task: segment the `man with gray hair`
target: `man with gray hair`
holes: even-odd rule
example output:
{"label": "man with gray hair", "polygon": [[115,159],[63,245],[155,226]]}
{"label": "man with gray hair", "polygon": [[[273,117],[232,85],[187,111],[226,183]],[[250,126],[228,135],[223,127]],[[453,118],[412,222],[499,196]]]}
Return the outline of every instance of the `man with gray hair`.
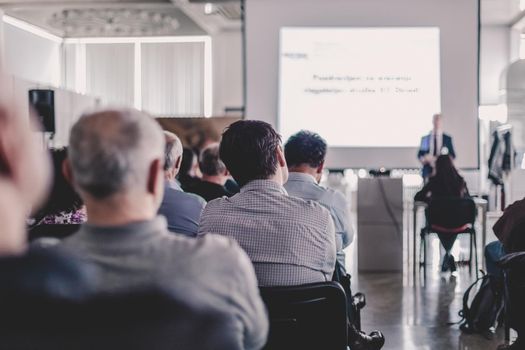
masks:
{"label": "man with gray hair", "polygon": [[207,201],[223,197],[230,197],[234,194],[226,189],[225,184],[229,178],[229,174],[227,168],[220,158],[219,153],[219,144],[215,143],[210,145],[203,150],[199,158],[199,167],[202,173],[202,180],[198,182],[194,185],[188,188],[188,191],[203,197]]}
{"label": "man with gray hair", "polygon": [[181,167],[183,153],[183,149],[181,141],[175,134],[166,131],[164,132],[166,144],[165,149],[165,161],[164,165],[165,181],[164,196],[159,210],[159,214],[167,218],[168,228],[171,232],[179,233],[194,237],[197,235],[200,217],[206,203],[204,199],[197,195],[184,192],[177,182],[176,177]]}
{"label": "man with gray hair", "polygon": [[82,116],[72,129],[70,138],[69,159],[65,166],[67,175],[85,202],[88,219],[76,234],[64,240],[61,245],[65,250],[75,254],[96,265],[101,270],[97,289],[102,292],[110,292],[161,287],[179,298],[207,310],[211,310],[226,315],[231,322],[225,326],[225,335],[236,340],[239,349],[259,349],[264,345],[268,330],[268,321],[264,305],[260,297],[256,277],[250,260],[234,241],[213,235],[197,239],[169,233],[165,218],[156,215],[163,196],[164,184],[164,161],[165,141],[161,128],[152,118],[140,112],[132,110],[109,110]]}

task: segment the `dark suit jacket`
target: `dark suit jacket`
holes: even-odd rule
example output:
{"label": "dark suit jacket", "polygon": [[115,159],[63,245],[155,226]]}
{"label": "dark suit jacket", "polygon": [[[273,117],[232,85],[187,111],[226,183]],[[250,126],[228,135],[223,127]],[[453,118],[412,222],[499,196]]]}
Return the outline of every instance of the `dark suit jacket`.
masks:
{"label": "dark suit jacket", "polygon": [[[449,154],[452,158],[456,158],[456,156],[453,144],[452,137],[447,134],[443,133],[442,136],[443,137],[440,150],[437,155],[445,154]],[[420,147],[417,155],[418,159],[428,154],[429,154],[433,140],[432,138],[432,134],[429,134],[422,137]],[[429,165],[425,165],[422,170],[422,176],[425,178],[429,177],[432,173],[433,168]]]}
{"label": "dark suit jacket", "polygon": [[187,190],[187,192],[192,193],[198,195],[203,198],[208,202],[214,199],[220,198],[225,196],[230,197],[234,195],[223,186],[213,183],[205,181],[199,181],[199,182],[191,186]]}

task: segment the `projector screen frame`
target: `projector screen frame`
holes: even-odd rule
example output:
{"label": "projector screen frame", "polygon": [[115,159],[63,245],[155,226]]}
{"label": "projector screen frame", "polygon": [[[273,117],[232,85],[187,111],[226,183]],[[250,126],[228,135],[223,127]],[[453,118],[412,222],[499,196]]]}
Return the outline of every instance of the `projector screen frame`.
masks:
{"label": "projector screen frame", "polygon": [[[477,27],[476,82],[476,109],[474,113],[476,117],[476,134],[475,147],[476,145],[475,155],[477,164],[473,166],[457,166],[463,170],[479,170],[481,161],[480,144],[480,137],[479,133],[480,127],[479,113],[480,89],[480,64],[481,42],[481,0],[475,0],[477,7],[476,21]],[[246,16],[247,0],[241,0],[242,18],[243,54],[244,75],[243,82],[244,107],[246,112],[242,119],[249,119],[248,112],[249,101],[248,94],[248,85],[249,77],[248,73],[247,32],[247,19],[250,16]],[[285,25],[279,27],[327,27],[342,28],[353,27],[357,28],[364,27],[402,27],[434,27],[437,25],[416,25],[412,24],[400,25],[381,25],[377,26],[367,25],[357,25],[353,26],[339,25],[329,26],[331,25],[306,25],[302,23],[301,24]],[[334,170],[348,169],[373,168],[363,163],[355,162],[349,167],[346,166],[340,167],[335,164],[327,166],[327,169]],[[389,166],[388,162],[384,162],[385,168],[396,169],[419,169],[420,165],[417,160],[415,151],[414,154],[414,166]],[[329,147],[328,161],[331,157],[331,153],[338,153],[342,149],[348,150],[348,148]],[[277,104],[274,112],[276,117],[278,115],[279,107],[279,99],[277,99]],[[280,74],[280,68],[279,57],[277,57],[278,61],[277,66],[278,74]],[[279,118],[277,117],[275,126],[279,128]],[[390,148],[390,150],[396,151],[396,148]],[[279,83],[276,89],[280,89]],[[279,40],[276,44],[280,45]],[[381,148],[384,150],[389,148]]]}

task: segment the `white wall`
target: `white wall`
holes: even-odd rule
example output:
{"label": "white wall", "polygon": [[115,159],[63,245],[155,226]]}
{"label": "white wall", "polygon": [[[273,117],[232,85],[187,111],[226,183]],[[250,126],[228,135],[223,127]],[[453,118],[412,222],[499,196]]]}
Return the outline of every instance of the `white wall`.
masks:
{"label": "white wall", "polygon": [[38,83],[51,85],[56,87],[60,86],[61,54],[61,44],[57,42],[41,37],[18,28],[5,22],[4,24],[4,55],[7,72],[17,77]]}
{"label": "white wall", "polygon": [[510,28],[505,26],[483,26],[481,30],[480,65],[480,105],[491,105],[501,103],[499,90],[500,88],[500,79],[503,72],[510,62]]}
{"label": "white wall", "polygon": [[214,91],[213,102],[214,100],[213,113],[216,116],[223,116],[225,107],[242,107],[243,103],[243,62],[242,35],[240,30],[238,31],[226,31],[220,32],[213,36],[212,40],[213,50]]}
{"label": "white wall", "polygon": [[[478,99],[478,70],[477,66],[478,48],[478,0],[468,0],[316,0],[247,0],[246,5],[247,57],[247,117],[264,120],[276,125],[277,118],[278,94],[279,29],[284,26],[367,26],[372,27],[383,26],[439,26],[442,40],[441,58],[442,76],[442,113],[447,116],[446,126],[448,132],[455,136],[455,145],[458,151],[458,166],[471,168],[478,167],[478,138],[477,121]],[[419,166],[415,154],[417,145],[412,149],[346,149],[340,154],[332,150],[335,157],[342,162],[358,165],[374,164],[378,166],[393,167],[408,163],[415,167]]]}
{"label": "white wall", "polygon": [[64,89],[51,87],[51,86],[28,81],[17,77],[8,76],[6,82],[8,90],[6,94],[21,108],[22,116],[29,119],[29,114],[28,91],[32,89],[52,89],[55,93],[55,123],[56,131],[50,146],[57,147],[63,147],[68,145],[70,130],[73,125],[80,116],[87,111],[92,110],[98,106],[98,100],[93,97],[76,93],[72,91]]}

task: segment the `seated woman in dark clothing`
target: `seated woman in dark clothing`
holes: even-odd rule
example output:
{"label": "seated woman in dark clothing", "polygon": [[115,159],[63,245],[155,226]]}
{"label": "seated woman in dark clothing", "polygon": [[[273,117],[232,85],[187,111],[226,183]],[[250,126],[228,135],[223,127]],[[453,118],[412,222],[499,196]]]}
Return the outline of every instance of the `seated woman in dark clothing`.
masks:
{"label": "seated woman in dark clothing", "polygon": [[[435,174],[430,178],[428,182],[415,196],[414,201],[420,201],[429,202],[434,199],[439,198],[461,198],[470,197],[465,180],[458,172],[453,163],[452,158],[448,155],[442,155],[437,158],[435,169]],[[450,270],[455,272],[456,268],[454,258],[450,252],[457,237],[455,234],[438,234],[440,240],[446,252],[446,254],[443,260],[442,271]]]}

